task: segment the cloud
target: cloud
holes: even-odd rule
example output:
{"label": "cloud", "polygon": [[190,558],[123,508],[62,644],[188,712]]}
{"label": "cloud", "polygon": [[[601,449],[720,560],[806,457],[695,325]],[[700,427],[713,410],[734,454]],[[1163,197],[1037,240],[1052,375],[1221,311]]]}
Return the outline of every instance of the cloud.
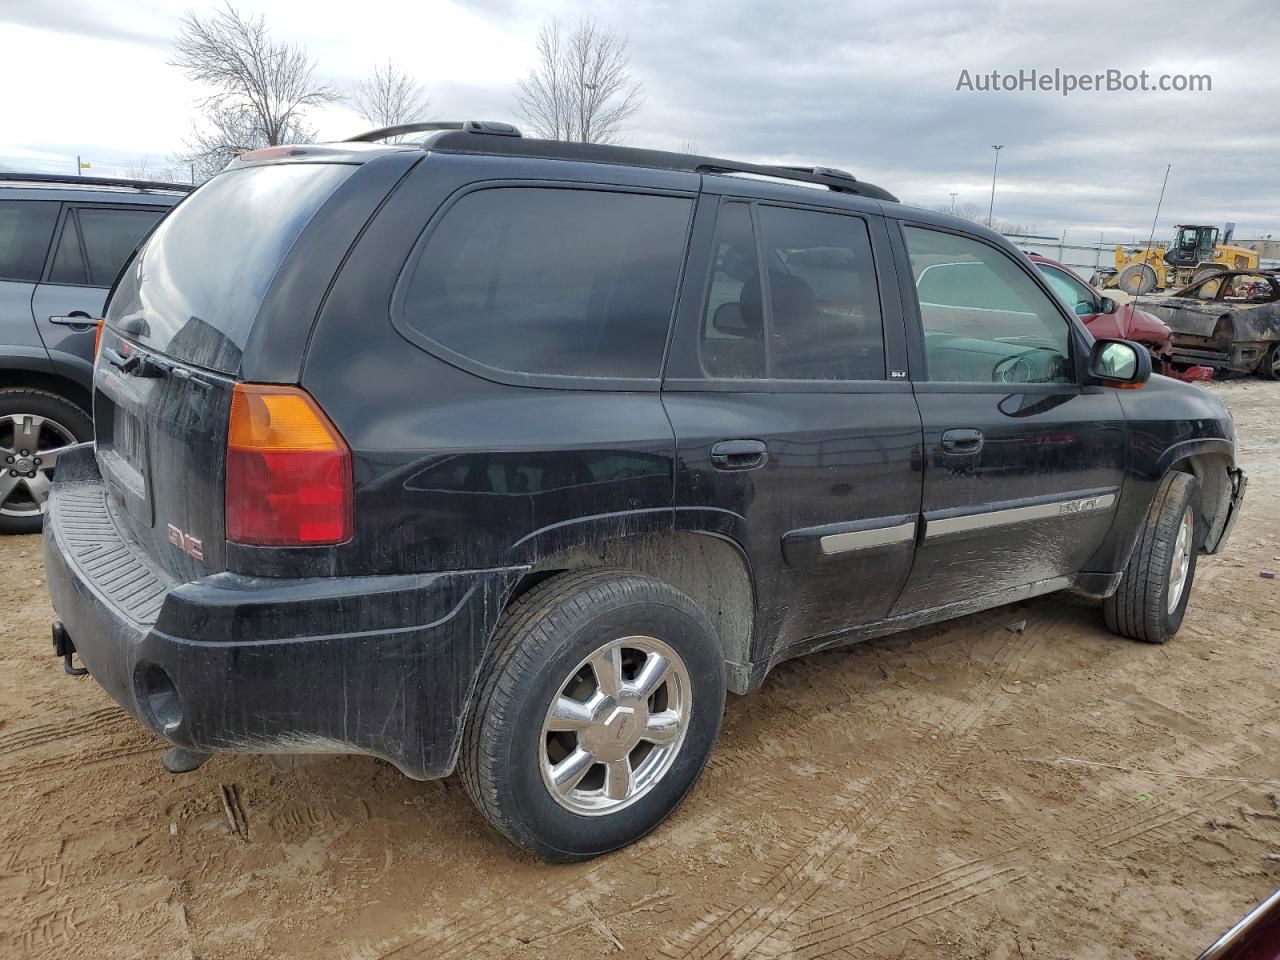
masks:
{"label": "cloud", "polygon": [[[535,30],[550,15],[571,23],[584,11],[628,37],[634,75],[645,84],[646,102],[628,134],[632,144],[672,149],[694,139],[702,152],[748,160],[840,166],[922,206],[945,206],[956,191],[960,203],[988,204],[993,144],[1002,144],[995,216],[1057,234],[1062,230],[1146,235],[1167,163],[1173,164],[1159,233],[1180,221],[1239,222],[1242,237],[1280,228],[1280,187],[1273,172],[1280,134],[1261,105],[1275,99],[1280,34],[1261,29],[1238,36],[1188,28],[1204,16],[1203,2],[1129,2],[1120,21],[1114,3],[1048,4],[985,0],[960,5],[947,0],[780,4],[773,0],[689,3],[672,0],[598,0],[588,9],[557,0],[462,0],[423,5],[363,0],[356,18],[345,0],[239,0],[242,9],[261,9],[279,37],[307,46],[321,74],[346,88],[379,59],[394,58],[428,84],[438,117],[515,120],[515,82],[532,65]],[[82,71],[34,90],[27,105],[10,106],[2,136],[28,149],[76,152],[77,137],[121,154],[180,150],[197,91],[166,63],[179,9],[153,0],[120,0],[108,9],[84,0],[48,4],[0,0],[0,18],[25,34],[0,66],[0,84],[14,90],[71,50]],[[1130,93],[956,92],[959,74],[1032,69],[1093,73],[1107,70],[1211,74],[1214,88],[1208,93]],[[324,136],[343,136],[362,124],[348,110],[334,107],[311,118]],[[1222,0],[1214,6],[1214,22],[1246,24],[1257,19],[1256,5]]]}

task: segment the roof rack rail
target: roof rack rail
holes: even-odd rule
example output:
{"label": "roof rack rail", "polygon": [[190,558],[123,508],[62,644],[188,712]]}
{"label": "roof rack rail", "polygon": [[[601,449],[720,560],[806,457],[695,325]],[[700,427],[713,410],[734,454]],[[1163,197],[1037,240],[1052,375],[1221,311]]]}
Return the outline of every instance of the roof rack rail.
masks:
{"label": "roof rack rail", "polygon": [[127,187],[142,190],[159,190],[189,192],[195,189],[194,185],[180,183],[121,178],[114,178],[60,174],[24,173],[0,171],[0,182],[56,183],[89,186]]}
{"label": "roof rack rail", "polygon": [[371,130],[348,138],[343,142],[374,142],[392,137],[413,133],[456,130],[472,133],[514,137],[522,137],[521,131],[513,125],[499,122],[467,120],[460,121],[419,122],[395,125]]}
{"label": "roof rack rail", "polygon": [[897,202],[897,198],[876,185],[859,181],[851,174],[841,169],[818,166],[811,167],[756,164],[741,162],[715,160],[698,163],[694,171],[701,173],[738,173],[792,180],[826,186],[832,191],[859,195]]}
{"label": "roof rack rail", "polygon": [[[402,132],[429,130],[437,132],[422,143],[423,150],[445,153],[503,155],[625,165],[693,173],[742,174],[814,184],[835,191],[883,201],[898,202],[898,198],[875,184],[858,180],[846,171],[829,167],[756,164],[670,151],[522,137],[517,129],[507,124],[466,122],[462,123],[412,124],[361,135],[357,140],[372,140]],[[478,134],[504,134],[498,137],[474,137]]]}

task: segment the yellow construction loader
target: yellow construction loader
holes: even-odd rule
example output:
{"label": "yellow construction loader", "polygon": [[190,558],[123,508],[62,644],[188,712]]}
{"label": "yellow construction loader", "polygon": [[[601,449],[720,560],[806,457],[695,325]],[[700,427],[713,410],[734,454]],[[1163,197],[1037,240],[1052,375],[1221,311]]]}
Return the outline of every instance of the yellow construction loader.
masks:
{"label": "yellow construction loader", "polygon": [[1259,254],[1247,248],[1231,245],[1234,224],[1228,223],[1220,244],[1218,227],[1206,225],[1178,225],[1172,242],[1166,247],[1125,247],[1118,244],[1115,249],[1115,271],[1107,281],[1105,286],[1116,287],[1134,296],[1172,287],[1184,287],[1212,272],[1231,269],[1254,270],[1259,266]]}

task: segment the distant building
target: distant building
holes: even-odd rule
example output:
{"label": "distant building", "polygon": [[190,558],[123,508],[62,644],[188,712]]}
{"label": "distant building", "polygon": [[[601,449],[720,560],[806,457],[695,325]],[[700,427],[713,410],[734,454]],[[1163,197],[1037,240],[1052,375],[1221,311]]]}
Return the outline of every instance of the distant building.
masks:
{"label": "distant building", "polygon": [[1280,240],[1272,239],[1268,237],[1264,239],[1241,241],[1240,245],[1256,251],[1262,260],[1280,260]]}

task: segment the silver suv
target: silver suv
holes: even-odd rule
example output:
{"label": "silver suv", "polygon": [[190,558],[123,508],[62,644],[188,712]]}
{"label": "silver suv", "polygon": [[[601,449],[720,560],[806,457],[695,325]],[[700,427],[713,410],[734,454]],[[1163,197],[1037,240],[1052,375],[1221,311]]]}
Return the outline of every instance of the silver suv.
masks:
{"label": "silver suv", "polygon": [[55,175],[2,173],[0,177],[0,534],[39,531],[51,478],[61,448],[92,438],[90,407],[93,354],[97,325],[108,291],[126,260],[159,219],[192,188],[178,184]]}

